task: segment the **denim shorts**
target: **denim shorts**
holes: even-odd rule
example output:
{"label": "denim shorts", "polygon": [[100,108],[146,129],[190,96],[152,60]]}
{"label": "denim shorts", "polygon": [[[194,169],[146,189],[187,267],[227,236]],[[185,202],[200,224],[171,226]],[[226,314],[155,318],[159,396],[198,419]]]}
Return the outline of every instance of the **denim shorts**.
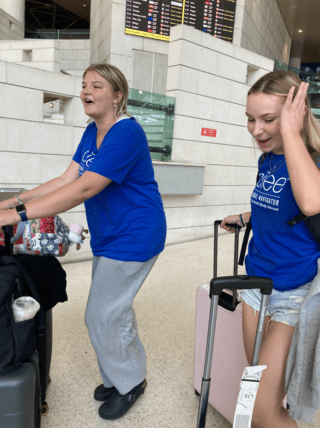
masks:
{"label": "denim shorts", "polygon": [[[269,296],[267,308],[267,316],[271,316],[272,321],[280,322],[295,327],[298,322],[300,309],[301,305],[311,286],[312,281],[295,289],[282,292],[275,290],[273,290],[271,295]],[[240,294],[242,300],[256,311],[260,311],[261,299],[261,294],[260,289],[254,289],[252,290],[243,290]]]}

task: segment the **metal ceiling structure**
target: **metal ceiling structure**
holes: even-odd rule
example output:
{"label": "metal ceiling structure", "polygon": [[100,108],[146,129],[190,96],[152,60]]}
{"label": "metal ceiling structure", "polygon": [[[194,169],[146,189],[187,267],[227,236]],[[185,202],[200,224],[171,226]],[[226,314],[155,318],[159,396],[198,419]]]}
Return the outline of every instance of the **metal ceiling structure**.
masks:
{"label": "metal ceiling structure", "polygon": [[84,18],[89,21],[90,19],[90,8],[91,0],[54,0],[56,4],[75,14]]}
{"label": "metal ceiling structure", "polygon": [[25,25],[27,30],[44,29],[90,29],[90,0],[25,0]]}

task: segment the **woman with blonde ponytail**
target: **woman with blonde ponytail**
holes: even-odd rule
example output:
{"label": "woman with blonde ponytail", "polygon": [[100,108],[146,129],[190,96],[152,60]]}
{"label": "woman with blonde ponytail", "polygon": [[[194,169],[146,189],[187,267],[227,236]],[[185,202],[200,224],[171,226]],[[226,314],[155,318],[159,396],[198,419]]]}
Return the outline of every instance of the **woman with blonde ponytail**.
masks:
{"label": "woman with blonde ponytail", "polygon": [[[259,169],[259,178],[251,198],[251,211],[242,214],[243,223],[248,223],[251,217],[253,236],[249,244],[248,253],[245,260],[246,270],[249,275],[272,278],[274,285],[273,292],[269,299],[264,333],[260,356],[259,364],[268,366],[262,376],[255,404],[252,421],[252,428],[298,428],[297,422],[290,418],[289,412],[283,406],[283,401],[286,395],[285,384],[285,371],[293,334],[298,322],[301,306],[312,285],[320,287],[320,246],[303,221],[291,227],[287,221],[302,213],[309,217],[320,213],[320,128],[311,111],[307,96],[308,84],[303,82],[292,72],[274,71],[260,78],[251,88],[248,93],[246,112],[248,129],[265,157]],[[243,303],[243,327],[244,343],[248,362],[251,362],[261,297],[259,290],[247,290],[240,293]],[[243,226],[239,214],[227,216],[220,226],[230,232],[235,232],[227,223],[236,223]]]}

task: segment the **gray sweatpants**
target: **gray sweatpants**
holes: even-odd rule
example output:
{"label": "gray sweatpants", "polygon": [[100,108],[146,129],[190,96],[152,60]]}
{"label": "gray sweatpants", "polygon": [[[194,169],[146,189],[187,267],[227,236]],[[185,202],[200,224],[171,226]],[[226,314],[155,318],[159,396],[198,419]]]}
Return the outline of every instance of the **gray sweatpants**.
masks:
{"label": "gray sweatpants", "polygon": [[121,394],[125,394],[146,378],[146,356],[144,348],[138,335],[136,316],[132,306],[133,300],[157,259],[158,255],[146,262],[127,262],[94,256],[92,271],[92,282],[89,294],[85,317],[85,320],[93,347],[97,355],[99,368],[105,388],[115,386]]}

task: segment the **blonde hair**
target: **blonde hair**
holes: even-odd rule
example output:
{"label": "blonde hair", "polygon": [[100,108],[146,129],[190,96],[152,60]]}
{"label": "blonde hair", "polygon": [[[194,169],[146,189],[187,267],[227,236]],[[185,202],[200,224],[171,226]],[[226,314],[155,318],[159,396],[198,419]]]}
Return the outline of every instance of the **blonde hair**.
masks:
{"label": "blonde hair", "polygon": [[[278,96],[283,98],[284,103],[292,86],[295,86],[294,98],[301,82],[300,78],[294,72],[278,70],[269,73],[263,76],[252,86],[248,92],[248,95],[261,92],[265,94]],[[315,159],[320,156],[320,127],[314,116],[313,116],[308,98],[306,97],[305,101],[308,110],[304,119],[304,127],[302,132],[302,136],[307,149],[312,158],[318,167],[319,161]]]}
{"label": "blonde hair", "polygon": [[128,84],[126,79],[122,72],[116,67],[112,65],[108,64],[92,64],[84,71],[83,76],[83,80],[86,74],[90,71],[96,71],[111,85],[112,89],[115,94],[121,91],[122,97],[121,101],[117,104],[116,111],[116,115],[119,116],[124,115],[131,116],[127,110],[128,95],[129,91]]}

